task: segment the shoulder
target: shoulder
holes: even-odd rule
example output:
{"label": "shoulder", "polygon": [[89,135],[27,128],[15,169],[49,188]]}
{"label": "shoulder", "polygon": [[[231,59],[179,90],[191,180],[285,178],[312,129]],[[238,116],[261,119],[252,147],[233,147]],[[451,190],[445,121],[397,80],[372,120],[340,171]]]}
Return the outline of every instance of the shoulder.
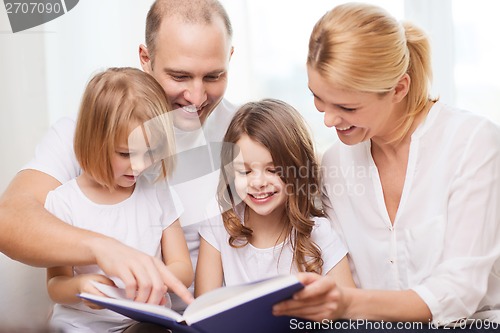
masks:
{"label": "shoulder", "polygon": [[56,209],[55,207],[60,207],[57,209],[61,209],[61,207],[67,207],[71,208],[75,202],[81,202],[82,196],[75,178],[59,186],[53,190],[48,192],[46,197],[45,204],[45,208],[53,213],[54,213]]}
{"label": "shoulder", "polygon": [[220,251],[221,247],[225,244],[228,237],[228,234],[224,226],[223,220],[221,215],[217,215],[219,216],[212,217],[205,221],[200,223],[198,231],[201,237],[202,237],[210,244],[216,248]]}
{"label": "shoulder", "polygon": [[314,222],[315,224],[313,228],[312,235],[313,239],[322,239],[329,243],[330,242],[339,242],[341,238],[335,229],[332,222],[329,218],[325,217],[313,217]]}
{"label": "shoulder", "polygon": [[233,117],[237,110],[237,106],[234,105],[225,99],[222,99],[207,120],[204,126],[204,132],[206,137],[208,141],[217,142],[221,142]]}
{"label": "shoulder", "polygon": [[439,137],[440,141],[456,147],[466,153],[468,150],[485,149],[483,148],[500,150],[500,126],[482,115],[450,106],[443,103],[437,102],[431,111],[437,114],[428,116],[431,120],[424,132],[428,133],[429,139],[433,141]]}
{"label": "shoulder", "polygon": [[54,126],[59,126],[63,127],[74,128],[76,125],[77,120],[77,116],[75,115],[67,115],[69,116],[64,116],[58,119],[54,124]]}
{"label": "shoulder", "polygon": [[219,104],[216,109],[227,116],[232,118],[236,112],[239,107],[236,105],[230,102],[226,99],[224,97]]}
{"label": "shoulder", "polygon": [[78,184],[75,177],[67,182],[64,183],[48,193],[49,194],[56,195],[62,197],[76,193],[78,193],[78,188],[79,190]]}
{"label": "shoulder", "polygon": [[331,221],[325,217],[311,217],[314,222],[314,226],[312,232],[313,237],[323,237],[326,235],[330,235],[334,233],[333,227]]}
{"label": "shoulder", "polygon": [[313,219],[315,223],[311,236],[312,239],[322,251],[324,260],[326,260],[326,267],[328,272],[347,252],[347,249],[339,234],[334,229],[330,220],[324,217],[314,217]]}
{"label": "shoulder", "polygon": [[67,116],[61,118],[54,123],[51,128],[51,131],[64,134],[64,136],[73,136],[76,128],[76,118],[72,116]]}
{"label": "shoulder", "polygon": [[140,194],[140,198],[150,204],[158,204],[161,208],[162,211],[170,211],[175,212],[179,215],[183,212],[183,207],[180,199],[175,189],[171,187],[167,180],[163,179],[155,180],[156,176],[144,175],[137,179],[136,188],[137,193]]}
{"label": "shoulder", "polygon": [[458,135],[469,137],[481,131],[481,132],[486,131],[489,135],[500,136],[500,127],[494,122],[482,115],[472,112],[447,105],[443,103],[437,102],[433,108],[435,108],[437,112],[436,120],[431,123],[434,128],[439,128],[445,133],[453,131]]}

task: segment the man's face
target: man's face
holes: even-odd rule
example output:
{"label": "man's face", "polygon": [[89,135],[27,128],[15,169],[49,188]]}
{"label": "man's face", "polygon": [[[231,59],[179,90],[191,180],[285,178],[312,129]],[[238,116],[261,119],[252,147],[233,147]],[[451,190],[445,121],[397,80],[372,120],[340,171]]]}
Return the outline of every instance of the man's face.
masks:
{"label": "man's face", "polygon": [[168,18],[163,21],[157,36],[155,54],[152,62],[147,49],[142,45],[140,51],[141,63],[144,70],[156,78],[166,93],[174,109],[181,108],[174,115],[174,125],[182,130],[191,131],[200,128],[214,109],[223,98],[227,85],[228,66],[233,51],[230,40],[222,20],[217,18],[209,25],[198,23],[187,23],[175,18]]}

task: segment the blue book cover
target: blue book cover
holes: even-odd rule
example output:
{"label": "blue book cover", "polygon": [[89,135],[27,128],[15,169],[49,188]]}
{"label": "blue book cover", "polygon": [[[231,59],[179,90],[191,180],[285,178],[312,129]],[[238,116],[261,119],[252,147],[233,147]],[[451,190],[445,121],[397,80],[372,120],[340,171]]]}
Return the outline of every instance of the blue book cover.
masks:
{"label": "blue book cover", "polygon": [[301,290],[303,286],[294,275],[277,277],[237,286],[222,287],[202,295],[186,308],[185,313],[181,315],[170,309],[165,307],[135,302],[131,300],[105,297],[89,294],[81,294],[80,297],[138,321],[154,323],[172,329],[176,332],[195,333],[277,333],[290,331],[290,317],[277,317],[272,315],[272,306],[281,301],[291,298],[295,292]]}

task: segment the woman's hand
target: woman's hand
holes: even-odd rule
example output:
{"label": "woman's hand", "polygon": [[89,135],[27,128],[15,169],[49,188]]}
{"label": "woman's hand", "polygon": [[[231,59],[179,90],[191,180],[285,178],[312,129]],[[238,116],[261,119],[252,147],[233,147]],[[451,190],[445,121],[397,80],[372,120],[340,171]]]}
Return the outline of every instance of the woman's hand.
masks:
{"label": "woman's hand", "polygon": [[294,295],[293,299],[284,301],[277,304],[273,307],[273,314],[278,316],[285,315],[302,318],[315,321],[320,321],[324,319],[329,319],[334,320],[342,318],[345,314],[347,306],[347,301],[341,288],[337,286],[331,276],[323,276],[313,273],[299,273],[298,278],[306,287]]}

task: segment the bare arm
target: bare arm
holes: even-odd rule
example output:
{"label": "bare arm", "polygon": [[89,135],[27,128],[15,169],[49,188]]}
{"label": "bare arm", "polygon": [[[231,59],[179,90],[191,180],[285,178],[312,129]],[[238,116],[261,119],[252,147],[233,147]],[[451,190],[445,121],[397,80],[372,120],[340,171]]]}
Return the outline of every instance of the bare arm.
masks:
{"label": "bare arm", "polygon": [[326,274],[332,277],[333,281],[339,286],[348,287],[356,287],[353,279],[351,270],[350,269],[348,259],[346,255]]}
{"label": "bare arm", "polygon": [[174,277],[161,261],[129,247],[115,240],[96,233],[73,227],[56,218],[44,208],[45,197],[49,191],[54,189],[61,184],[54,178],[44,173],[33,170],[24,170],[17,174],[0,200],[0,251],[12,258],[30,265],[46,267],[98,264],[108,276],[119,277],[125,284],[129,297],[137,295],[136,300],[151,303],[159,303],[163,298],[164,285],[166,285],[188,303],[192,302],[192,296],[182,283]]}
{"label": "bare arm", "polygon": [[222,286],[223,282],[223,274],[221,257],[220,252],[211,245],[202,237],[200,237],[200,242],[199,255],[197,263],[195,279],[195,296],[197,297],[204,293]]}
{"label": "bare arm", "polygon": [[311,273],[301,273],[298,278],[307,286],[303,290],[294,295],[294,299],[279,303],[273,309],[274,315],[286,315],[295,316],[317,321],[325,319],[360,319],[394,321],[414,321],[429,322],[432,316],[426,304],[416,293],[410,290],[395,291],[369,290],[358,289],[350,287],[339,287],[331,276],[322,276]]}
{"label": "bare arm", "polygon": [[343,292],[348,304],[344,318],[359,319],[394,321],[428,322],[432,319],[432,315],[429,309],[423,300],[412,290],[399,290],[395,291],[387,290],[366,290],[349,288],[345,288]]}
{"label": "bare arm", "polygon": [[[106,295],[103,294],[92,285],[91,281],[95,281],[112,286],[114,285],[113,281],[107,278],[106,276],[97,274],[83,274],[76,276],[73,275],[73,268],[70,266],[51,267],[47,269],[47,289],[49,296],[54,303],[65,304],[75,304],[82,301],[77,295],[84,292],[104,296]],[[83,301],[89,307],[95,309],[101,309],[103,308],[87,301]]]}
{"label": "bare arm", "polygon": [[24,170],[17,174],[3,195],[0,201],[0,226],[2,230],[0,234],[0,250],[11,258],[33,266],[74,265],[95,263],[87,242],[97,235],[92,233],[72,227],[56,218],[43,208],[47,193],[61,184],[56,179],[44,173],[33,170]]}
{"label": "bare arm", "polygon": [[189,252],[185,239],[184,233],[178,220],[175,221],[175,222],[163,231],[162,242],[162,251],[164,263],[173,274],[187,287],[191,285],[194,279],[194,274]]}

